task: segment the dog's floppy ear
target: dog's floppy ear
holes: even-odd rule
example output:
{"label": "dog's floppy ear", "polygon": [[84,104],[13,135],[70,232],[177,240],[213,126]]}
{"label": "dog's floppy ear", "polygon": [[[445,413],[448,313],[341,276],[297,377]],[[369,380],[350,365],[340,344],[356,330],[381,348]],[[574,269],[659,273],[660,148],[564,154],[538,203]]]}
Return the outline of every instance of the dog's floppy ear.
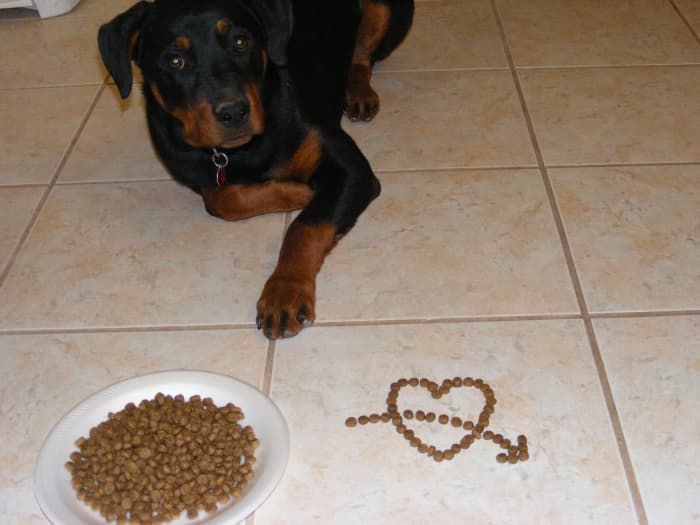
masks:
{"label": "dog's floppy ear", "polygon": [[293,20],[292,4],[290,0],[249,0],[249,7],[258,15],[266,29],[267,33],[267,50],[270,60],[275,64],[279,66],[285,66],[287,63],[287,45],[292,34]]}
{"label": "dog's floppy ear", "polygon": [[132,77],[131,64],[132,52],[137,42],[142,24],[152,6],[151,2],[141,1],[109,22],[101,26],[98,33],[98,43],[101,56],[108,71],[116,83],[122,98],[126,98],[130,94],[132,85]]}

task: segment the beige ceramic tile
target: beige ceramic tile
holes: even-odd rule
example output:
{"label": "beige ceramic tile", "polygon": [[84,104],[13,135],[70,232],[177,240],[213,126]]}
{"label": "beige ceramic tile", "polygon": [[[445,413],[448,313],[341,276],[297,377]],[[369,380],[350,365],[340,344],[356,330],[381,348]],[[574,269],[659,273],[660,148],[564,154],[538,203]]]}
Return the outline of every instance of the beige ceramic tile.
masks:
{"label": "beige ceramic tile", "polygon": [[[0,22],[0,30],[3,36],[3,59],[0,65],[0,84],[5,88],[54,86],[58,85],[101,84],[106,76],[106,70],[102,67],[97,46],[97,31],[100,23],[91,18],[66,16],[42,20],[21,20]],[[54,104],[61,99],[54,99]]]}
{"label": "beige ceramic tile", "polygon": [[160,179],[169,178],[168,172],[158,160],[151,143],[147,127],[143,97],[139,86],[135,86],[132,96],[128,100],[122,101],[115,87],[111,86],[104,90],[57,182],[76,181],[106,181],[144,179]]}
{"label": "beige ceramic tile", "polygon": [[97,93],[98,86],[83,86],[39,89],[13,90],[0,90],[0,162],[0,184],[14,184],[47,183],[52,179],[62,157],[75,135]]}
{"label": "beige ceramic tile", "polygon": [[693,28],[696,34],[700,34],[700,3],[695,0],[674,0],[683,15]]}
{"label": "beige ceramic tile", "polygon": [[700,451],[698,440],[700,423],[700,317],[662,318],[615,320],[595,320],[595,326],[616,404],[620,415],[644,504],[651,525],[686,524],[697,523],[700,518],[700,468],[697,461]]}
{"label": "beige ceramic tile", "polygon": [[231,224],[214,218],[205,213],[200,197],[170,181],[156,183],[67,185],[55,187],[4,285],[0,300],[0,328],[98,327],[164,324],[254,323],[255,305],[266,279],[274,266],[281,236],[283,215],[272,215]]}
{"label": "beige ceramic tile", "polygon": [[700,222],[697,217],[700,206],[700,165],[680,166],[557,169],[550,172],[589,308],[594,312],[609,311],[700,308]]}
{"label": "beige ceramic tile", "polygon": [[616,68],[544,71],[527,70],[520,73],[525,96],[545,162],[551,164],[645,163],[668,162],[696,162],[700,160],[700,101],[700,66],[696,67]]}
{"label": "beige ceramic tile", "polygon": [[513,314],[572,313],[578,311],[568,272],[539,173],[534,170],[456,172],[381,173],[383,192],[326,261],[319,278],[317,314],[320,320],[423,318]]}
{"label": "beige ceramic tile", "polygon": [[0,188],[0,208],[3,212],[0,216],[0,272],[4,268],[28,224],[39,201],[45,189],[44,187],[6,188]]}
{"label": "beige ceramic tile", "polygon": [[377,71],[395,70],[447,69],[508,67],[499,33],[489,2],[456,0],[448,1],[420,2],[416,3],[413,25],[407,38],[389,58],[378,64]]}
{"label": "beige ceramic tile", "polygon": [[4,372],[0,390],[0,411],[3,415],[3,424],[0,428],[0,513],[4,525],[47,524],[33,497],[33,471],[39,450],[48,433],[61,417],[76,404],[96,391],[123,379],[141,374],[172,369],[195,369],[227,374],[254,385],[260,385],[264,368],[266,343],[256,332],[236,330],[158,333],[12,336],[0,336],[0,367]]}
{"label": "beige ceramic tile", "polygon": [[354,137],[374,168],[379,170],[424,169],[455,167],[525,166],[536,163],[510,71],[461,71],[457,72],[389,73],[375,75],[373,84],[381,99],[381,111],[372,123],[351,123],[345,119],[344,128]]}
{"label": "beige ceramic tile", "polygon": [[[271,397],[278,402],[290,425],[292,452],[287,472],[278,489],[256,514],[255,525],[298,523],[343,524],[425,523],[612,524],[619,525],[636,523],[583,327],[578,321],[525,322],[312,328],[305,334],[277,345]],[[494,390],[498,402],[489,428],[513,439],[522,432],[528,436],[531,460],[515,465],[499,465],[494,458],[501,450],[489,441],[479,441],[451,461],[439,463],[415,452],[389,423],[345,428],[344,421],[349,416],[382,412],[390,382],[411,375],[439,380],[456,376],[482,377]],[[435,403],[418,388],[399,398],[399,408],[423,409],[474,418],[484,404],[474,390],[461,389]],[[415,427],[425,441],[441,446],[453,443],[460,435],[454,428]]]}
{"label": "beige ceramic tile", "polygon": [[498,11],[501,16],[516,66],[571,66],[700,63],[700,45],[667,0],[642,0],[601,2],[597,0],[536,0],[525,2],[518,0],[497,0]]}

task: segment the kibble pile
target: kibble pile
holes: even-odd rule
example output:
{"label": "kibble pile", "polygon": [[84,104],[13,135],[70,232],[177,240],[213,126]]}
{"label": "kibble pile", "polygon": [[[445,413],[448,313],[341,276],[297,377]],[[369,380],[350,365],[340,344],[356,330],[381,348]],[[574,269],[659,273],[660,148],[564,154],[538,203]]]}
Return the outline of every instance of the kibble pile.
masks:
{"label": "kibble pile", "polygon": [[72,484],[79,498],[88,504],[108,521],[143,525],[163,523],[177,518],[185,510],[189,518],[195,518],[199,511],[214,512],[218,506],[238,497],[254,474],[255,450],[259,444],[252,428],[238,423],[245,418],[242,410],[231,403],[218,408],[210,398],[191,397],[187,401],[182,395],[172,396],[158,393],[153,400],[143,400],[138,406],[130,402],[122,411],[108,414],[108,419],[90,430],[89,437],[76,440],[78,451],[72,453],[66,465],[72,476]]}
{"label": "kibble pile", "polygon": [[[399,433],[420,453],[425,454],[437,462],[453,459],[460,452],[467,449],[478,439],[490,440],[506,451],[498,454],[496,458],[499,463],[507,462],[512,464],[529,459],[527,438],[523,435],[517,436],[516,445],[502,435],[486,429],[495,410],[496,398],[490,386],[481,379],[455,377],[451,379],[446,379],[440,384],[426,378],[401,379],[391,384],[386,400],[387,406],[386,412],[347,418],[345,424],[349,427],[355,427],[358,423],[363,426],[368,423],[391,422]],[[450,392],[452,388],[473,387],[481,391],[485,399],[485,404],[476,422],[445,414],[407,409],[400,412],[398,408],[399,391],[406,386],[414,387],[422,387],[428,390],[434,399],[439,399]],[[435,446],[424,443],[412,429],[407,428],[405,420],[413,420],[431,422],[436,421],[440,424],[463,428],[466,432],[460,441],[443,450],[439,450]]]}

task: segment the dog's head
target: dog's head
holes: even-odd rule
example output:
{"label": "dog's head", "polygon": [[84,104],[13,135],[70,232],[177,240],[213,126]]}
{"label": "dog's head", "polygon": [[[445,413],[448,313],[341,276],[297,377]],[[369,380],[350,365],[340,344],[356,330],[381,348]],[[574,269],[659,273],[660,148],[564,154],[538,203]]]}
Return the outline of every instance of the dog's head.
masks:
{"label": "dog's head", "polygon": [[264,112],[261,89],[270,63],[280,66],[286,65],[286,47],[293,27],[290,0],[156,0],[152,2],[141,1],[100,28],[98,36],[99,48],[104,64],[116,83],[122,98],[129,96],[132,85],[131,59],[141,68],[145,85],[160,106],[181,123],[183,139],[193,147],[236,147],[244,144],[264,130]]}

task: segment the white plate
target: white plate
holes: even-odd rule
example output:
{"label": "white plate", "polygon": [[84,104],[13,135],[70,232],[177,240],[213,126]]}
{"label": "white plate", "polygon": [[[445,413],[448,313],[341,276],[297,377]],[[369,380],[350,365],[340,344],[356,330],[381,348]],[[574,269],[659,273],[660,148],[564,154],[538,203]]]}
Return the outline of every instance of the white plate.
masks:
{"label": "white plate", "polygon": [[91,428],[107,418],[109,412],[117,412],[130,402],[137,404],[144,399],[151,399],[159,392],[172,395],[211,397],[216,404],[220,406],[230,402],[241,408],[245,416],[243,424],[252,426],[260,444],[256,451],[255,475],[240,498],[219,508],[216,513],[206,514],[201,510],[198,518],[191,520],[183,517],[168,523],[187,524],[229,525],[241,522],[266,500],[278,484],[285,470],[289,455],[289,431],[283,416],[275,404],[257,389],[245,383],[227,376],[207,372],[175,370],[150,374],[125,380],[101,390],[77,405],[59,421],[49,434],[40,452],[34,474],[34,491],[38,504],[50,522],[56,525],[104,525],[106,520],[78,499],[71,485],[71,477],[65,466],[71,452],[76,451],[75,440],[82,436],[86,436]]}

